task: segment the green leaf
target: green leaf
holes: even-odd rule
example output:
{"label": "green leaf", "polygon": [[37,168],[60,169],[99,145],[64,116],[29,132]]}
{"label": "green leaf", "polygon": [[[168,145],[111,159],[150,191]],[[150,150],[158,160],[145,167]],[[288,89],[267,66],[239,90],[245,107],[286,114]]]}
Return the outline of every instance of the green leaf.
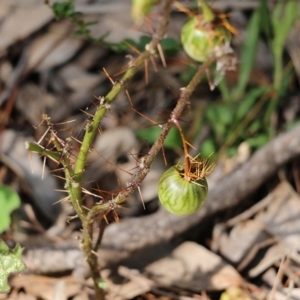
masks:
{"label": "green leaf", "polygon": [[248,82],[249,77],[252,70],[256,54],[259,38],[260,27],[261,13],[261,9],[256,9],[253,14],[250,20],[249,25],[247,29],[247,35],[246,40],[243,46],[241,57],[242,64],[240,64],[238,82],[237,86],[234,92],[235,97],[243,94]]}
{"label": "green leaf", "polygon": [[278,96],[281,97],[282,97],[287,94],[288,91],[290,87],[292,81],[295,76],[295,72],[294,67],[292,64],[288,64],[283,71],[282,81],[281,79],[280,84],[278,87]]}
{"label": "green leaf", "polygon": [[183,82],[184,83],[186,84],[190,82],[190,81],[196,73],[198,69],[194,66],[189,66],[187,70],[182,73],[181,72],[180,78]]}
{"label": "green leaf", "polygon": [[88,27],[98,24],[98,21],[92,21],[84,23],[85,26]]}
{"label": "green leaf", "polygon": [[261,19],[261,25],[262,31],[266,36],[269,42],[270,42],[273,36],[273,29],[271,17],[271,14],[268,8],[267,1],[265,0],[260,0],[261,14],[262,14]]}
{"label": "green leaf", "polygon": [[77,30],[74,32],[75,37],[76,36],[84,36],[88,34],[89,32],[90,31],[86,28],[82,28]]}
{"label": "green leaf", "polygon": [[221,94],[223,100],[225,101],[229,101],[231,97],[231,94],[227,84],[226,80],[224,80],[224,77],[220,82],[218,86],[218,88]]}
{"label": "green leaf", "polygon": [[22,248],[17,244],[14,249],[10,250],[4,242],[0,240],[0,293],[3,292],[7,292],[11,289],[10,288],[7,282],[8,276],[12,273],[19,272],[25,269],[26,267],[22,260]]}
{"label": "green leaf", "polygon": [[150,43],[151,39],[149,36],[141,36],[140,39],[138,46],[138,48],[140,51],[144,51],[145,50],[145,46]]}
{"label": "green leaf", "polygon": [[74,4],[74,0],[69,0],[65,2],[57,2],[52,5],[52,10],[57,20],[59,20],[64,17],[67,17],[74,16],[75,13],[76,15]]}
{"label": "green leaf", "polygon": [[299,14],[299,9],[298,5],[296,1],[280,1],[276,6],[273,13],[272,18],[272,22],[274,30],[274,38],[272,41],[271,45],[274,58],[274,87],[277,93],[280,88],[280,86],[283,76],[283,57],[282,59],[286,39],[288,35],[294,24],[298,18]]}
{"label": "green leaf", "polygon": [[240,104],[236,112],[236,122],[240,123],[246,116],[253,106],[258,98],[265,92],[266,92],[267,88],[265,87],[260,87],[252,89],[251,89],[246,95],[244,99],[242,99]]}
{"label": "green leaf", "polygon": [[[141,129],[136,132],[137,136],[142,139],[146,139],[150,144],[153,144],[156,140],[161,132],[161,129],[157,126],[153,126],[155,127],[144,128],[146,129]],[[178,132],[177,128],[173,127],[172,127],[163,145],[167,148],[173,149],[177,147],[181,147],[182,143],[179,132]]]}
{"label": "green leaf", "polygon": [[237,147],[232,147],[228,149],[227,152],[228,157],[231,157],[229,158],[236,156],[238,150]]}
{"label": "green leaf", "polygon": [[256,120],[254,121],[248,126],[247,131],[249,137],[249,135],[253,135],[255,134],[263,128],[264,128],[264,126],[262,120]]}
{"label": "green leaf", "polygon": [[180,47],[180,43],[176,40],[172,38],[166,37],[168,38],[163,39],[160,44],[161,44],[164,54],[168,56],[175,56],[179,51]]}
{"label": "green leaf", "polygon": [[233,114],[234,112],[233,107],[234,103],[223,103],[221,104],[208,106],[206,112],[207,119],[209,120],[212,127],[217,135],[217,138],[221,143],[227,135],[228,134],[227,130],[227,126],[231,124],[233,119]]}
{"label": "green leaf", "polygon": [[214,141],[213,138],[207,138],[202,144],[200,148],[200,152],[203,157],[211,157],[215,152],[216,154],[216,146]]}
{"label": "green leaf", "polygon": [[272,16],[272,20],[275,36],[274,43],[278,46],[284,45],[286,39],[290,31],[297,19],[299,14],[299,9],[298,5],[295,1],[291,0],[293,1],[279,1],[275,8]]}
{"label": "green leaf", "polygon": [[265,145],[269,140],[269,136],[266,134],[261,134],[254,137],[247,139],[246,141],[252,149],[253,148],[259,148]]}
{"label": "green leaf", "polygon": [[21,202],[18,194],[13,190],[10,187],[2,185],[1,187],[0,185],[0,208],[1,206],[0,215],[0,233],[1,233],[6,230],[9,226],[11,222],[11,220],[10,216],[11,212],[20,206]]}

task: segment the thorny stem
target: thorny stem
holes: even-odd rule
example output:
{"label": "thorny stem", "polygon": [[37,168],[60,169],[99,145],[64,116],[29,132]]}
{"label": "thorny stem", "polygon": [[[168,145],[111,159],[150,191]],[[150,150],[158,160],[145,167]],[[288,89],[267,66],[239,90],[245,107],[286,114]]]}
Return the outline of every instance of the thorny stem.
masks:
{"label": "thorny stem", "polygon": [[[169,18],[171,10],[171,6],[174,0],[165,0],[162,6],[162,14],[159,19],[156,35],[152,39],[146,51],[140,54],[138,58],[133,62],[121,79],[121,80],[115,83],[111,91],[104,97],[100,98],[100,104],[92,120],[87,129],[79,151],[78,158],[75,165],[74,172],[74,176],[73,180],[78,183],[77,187],[70,188],[69,191],[73,199],[72,203],[74,204],[75,209],[82,221],[83,230],[82,235],[82,247],[91,271],[94,282],[96,295],[96,299],[104,299],[104,290],[99,287],[100,273],[100,268],[98,263],[96,254],[92,251],[93,247],[92,242],[94,218],[90,218],[86,209],[82,210],[81,188],[82,182],[82,178],[86,162],[88,152],[91,147],[98,130],[99,124],[111,103],[124,87],[129,80],[133,77],[146,60],[154,54],[159,43],[163,38],[166,33],[167,27],[169,22]],[[104,213],[110,208],[105,205],[100,205],[101,209],[98,210],[98,213]]]}
{"label": "thorny stem", "polygon": [[[166,0],[163,5],[162,10],[162,14],[158,22],[157,34],[152,39],[146,51],[144,52],[136,59],[123,76],[120,81],[116,82],[111,91],[104,97],[100,101],[100,105],[97,110],[90,125],[90,129],[86,131],[79,153],[75,168],[75,179],[80,185],[78,188],[74,189],[76,199],[80,199],[80,207],[81,205],[81,191],[82,177],[88,152],[92,145],[94,138],[97,133],[99,124],[110,105],[110,104],[120,92],[126,84],[135,74],[144,63],[144,61],[152,56],[159,43],[163,38],[166,33],[171,11],[171,6],[174,0]],[[97,299],[104,299],[104,290],[99,287],[98,283],[101,278],[100,272],[100,268],[98,263],[96,254],[92,251],[93,247],[92,242],[94,218],[89,218],[90,214],[84,216],[83,220],[82,247],[87,259],[87,261],[91,270]],[[97,213],[104,213],[108,208],[104,205],[100,205],[101,209]]]}
{"label": "thorny stem", "polygon": [[[83,206],[82,199],[82,180],[87,157],[89,150],[98,131],[99,124],[111,103],[124,87],[128,81],[132,78],[147,59],[152,57],[159,43],[166,33],[172,4],[174,0],[165,0],[162,6],[162,14],[158,21],[158,25],[156,33],[148,45],[147,50],[140,54],[130,65],[128,69],[121,79],[115,83],[110,92],[104,97],[99,97],[100,103],[91,121],[87,124],[85,133],[74,168],[69,168],[71,165],[66,154],[62,152],[65,159],[61,160],[64,166],[67,188],[76,213],[82,222],[82,248],[85,254],[87,262],[91,270],[91,274],[94,282],[95,291],[96,295],[95,299],[100,300],[104,300],[105,291],[100,287],[99,283],[101,282],[100,267],[98,263],[97,254],[93,251],[96,249],[93,245],[93,226],[95,218],[99,215],[103,215],[126,200],[141,184],[148,173],[151,164],[163,145],[165,139],[174,123],[180,116],[192,93],[195,89],[211,64],[217,60],[217,57],[213,57],[203,64],[186,87],[182,89],[181,94],[176,106],[172,112],[169,120],[162,128],[161,133],[153,145],[148,153],[143,159],[143,166],[141,165],[136,175],[129,186],[111,201],[97,204],[90,210]],[[49,153],[42,147],[36,144],[31,143],[28,148],[46,156],[57,159],[57,156]]]}
{"label": "thorny stem", "polygon": [[178,129],[182,140],[184,153],[184,174],[187,174],[190,169],[190,161],[188,149],[186,140],[181,126],[177,119],[172,120],[174,124],[175,124]]}
{"label": "thorny stem", "polygon": [[97,254],[93,251],[96,249],[93,245],[93,227],[95,216],[100,214],[104,215],[107,211],[111,210],[111,203],[105,203],[97,205],[97,214],[90,214],[89,210],[83,206],[82,199],[82,180],[87,157],[89,151],[91,147],[98,130],[100,122],[105,114],[110,105],[126,84],[137,72],[147,59],[151,58],[156,53],[156,49],[160,42],[164,37],[166,33],[171,10],[171,6],[174,0],[165,0],[162,5],[162,13],[158,20],[158,24],[156,33],[152,38],[145,51],[138,56],[132,63],[131,61],[128,69],[120,80],[115,82],[113,87],[107,95],[99,98],[100,103],[91,121],[85,126],[85,134],[76,161],[75,166],[70,168],[71,164],[68,157],[61,149],[57,149],[62,155],[61,160],[59,157],[60,155],[47,150],[36,143],[28,143],[28,149],[46,156],[61,162],[64,166],[66,181],[66,187],[69,193],[71,201],[77,215],[82,220],[82,249],[86,257],[87,262],[90,268],[92,277],[94,282],[95,292],[95,299],[99,300],[103,300],[105,296],[105,291],[100,286],[101,280],[100,269],[97,258]]}
{"label": "thorny stem", "polygon": [[[121,79],[115,83],[111,91],[104,97],[100,98],[100,104],[92,120],[87,129],[79,152],[77,161],[75,167],[75,176],[74,180],[79,183],[81,183],[84,169],[88,152],[91,147],[94,138],[97,133],[99,124],[111,103],[124,87],[129,80],[133,77],[138,70],[144,63],[144,61],[151,57],[160,41],[165,35],[169,20],[171,5],[174,0],[166,0],[162,9],[163,13],[160,18],[158,27],[156,35],[152,39],[148,46],[148,50],[140,54],[138,58],[134,61],[126,72]],[[76,197],[78,200],[81,199],[81,186],[76,189]]]}
{"label": "thorny stem", "polygon": [[[126,200],[130,194],[134,192],[136,188],[140,186],[142,182],[148,173],[151,165],[154,159],[158,153],[160,151],[167,136],[174,123],[173,120],[177,120],[180,116],[188,101],[191,95],[205,74],[207,68],[217,60],[217,57],[213,57],[200,66],[197,72],[194,76],[190,82],[186,87],[182,89],[180,97],[178,100],[177,104],[173,110],[167,123],[164,124],[160,134],[149,151],[147,155],[142,158],[143,162],[143,167],[140,167],[135,177],[126,190],[120,192],[112,201],[117,206]],[[106,203],[104,204],[98,204],[94,206],[89,212],[87,217],[92,220],[98,215],[102,213],[104,208],[109,209],[111,204]]]}

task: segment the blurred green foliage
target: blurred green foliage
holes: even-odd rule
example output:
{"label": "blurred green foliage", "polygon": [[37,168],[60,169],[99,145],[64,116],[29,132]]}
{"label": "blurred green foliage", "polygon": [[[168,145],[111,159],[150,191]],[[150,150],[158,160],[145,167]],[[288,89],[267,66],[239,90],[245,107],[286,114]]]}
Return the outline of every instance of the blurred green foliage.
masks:
{"label": "blurred green foliage", "polygon": [[[210,156],[212,152],[217,156],[225,154],[231,156],[235,154],[240,143],[246,142],[251,149],[254,150],[266,144],[275,133],[276,129],[271,123],[272,117],[276,112],[281,101],[287,93],[294,74],[291,64],[284,65],[283,60],[285,42],[289,33],[299,16],[299,5],[295,0],[279,1],[276,5],[272,13],[269,11],[266,0],[260,0],[260,5],[253,13],[249,21],[246,39],[243,46],[240,59],[238,76],[236,85],[230,89],[225,80],[220,83],[219,88],[222,99],[218,101],[210,102],[207,106],[206,111],[202,119],[198,121],[201,125],[210,124],[211,130],[211,134],[204,142],[201,147],[200,152],[205,156]],[[249,85],[249,80],[254,64],[259,41],[263,37],[266,41],[274,60],[274,65],[271,83],[264,87]],[[192,71],[188,69],[187,74]]]}
{"label": "blurred green foliage", "polygon": [[[25,265],[22,261],[22,248],[18,245],[11,251],[4,242],[0,239],[0,293],[7,292],[10,290],[7,280],[10,274],[21,271],[25,269]],[[8,229],[11,223],[11,213],[21,205],[21,202],[18,193],[8,186],[2,185],[0,187],[0,208],[1,206],[0,215],[0,233],[1,233]]]}
{"label": "blurred green foliage", "polygon": [[[202,143],[200,151],[204,156],[209,156],[213,153],[217,156],[222,154],[235,155],[239,143],[246,142],[254,150],[264,145],[276,133],[276,129],[271,124],[271,119],[277,109],[280,102],[287,93],[293,76],[293,69],[291,65],[284,64],[283,60],[286,38],[299,16],[299,4],[296,0],[279,1],[272,12],[268,8],[266,0],[260,0],[260,5],[251,15],[248,26],[246,39],[242,48],[238,72],[238,77],[236,85],[230,88],[224,79],[218,86],[222,100],[209,102],[201,118],[194,118],[193,128],[199,128],[198,132],[194,132],[194,138],[205,124],[209,124],[211,128],[211,134]],[[115,44],[108,43],[104,40],[109,34],[109,32],[97,40],[90,35],[90,28],[95,22],[84,23],[81,19],[81,14],[74,9],[74,0],[68,0],[64,2],[56,2],[51,7],[57,19],[68,18],[77,26],[76,34],[84,36],[93,43],[105,46],[116,52],[125,53],[131,50],[141,52],[150,41],[150,36],[141,36],[139,40],[126,39]],[[274,63],[272,83],[263,87],[249,85],[249,80],[255,60],[259,42],[261,38],[265,39],[273,57]],[[166,56],[177,55],[181,48],[180,43],[175,39],[166,37],[161,43],[162,48]],[[155,141],[160,130],[158,127],[143,129],[137,132],[138,137],[145,138],[151,143]],[[184,84],[190,80],[197,70],[197,65],[193,64],[183,73],[179,75]],[[181,146],[181,141],[178,135],[172,133],[165,143],[166,147],[176,148]]]}
{"label": "blurred green foliage", "polygon": [[19,272],[25,269],[26,267],[22,260],[22,248],[17,244],[14,249],[10,250],[7,246],[4,241],[0,240],[0,293],[7,292],[11,289],[10,288],[7,282],[9,276],[13,273]]}
{"label": "blurred green foliage", "polygon": [[[157,126],[153,127],[150,127],[138,130],[136,133],[138,138],[147,140],[148,143],[152,144],[156,141],[161,131],[161,129]],[[170,131],[165,141],[164,142],[164,147],[172,149],[174,149],[178,147],[182,148],[182,141],[179,132],[177,128],[173,127]]]}
{"label": "blurred green foliage", "polygon": [[17,193],[11,188],[9,186],[1,185],[0,188],[0,208],[1,206],[0,215],[0,233],[4,232],[8,228],[11,223],[11,213],[20,206],[21,202],[18,193]]}

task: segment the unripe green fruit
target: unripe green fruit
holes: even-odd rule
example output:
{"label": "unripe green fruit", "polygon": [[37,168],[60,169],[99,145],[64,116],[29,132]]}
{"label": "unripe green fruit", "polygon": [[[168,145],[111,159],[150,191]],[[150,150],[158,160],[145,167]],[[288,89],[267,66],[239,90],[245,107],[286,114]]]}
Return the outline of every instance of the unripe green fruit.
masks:
{"label": "unripe green fruit", "polygon": [[215,26],[211,23],[201,25],[201,15],[197,15],[190,18],[183,26],[181,32],[181,40],[185,51],[188,56],[195,60],[199,62],[203,62],[207,61],[216,49],[229,43],[231,38],[231,34],[226,28],[221,25]]}
{"label": "unripe green fruit", "polygon": [[143,22],[145,16],[148,15],[152,8],[158,1],[159,0],[132,0],[132,11],[131,9],[132,16],[136,23],[142,23],[142,20]]}
{"label": "unripe green fruit", "polygon": [[208,186],[205,177],[203,177],[195,182],[186,180],[181,175],[180,166],[171,166],[162,176],[159,182],[158,189],[158,196],[161,203],[165,209],[174,214],[179,215],[189,215],[196,212],[204,203],[207,195],[208,190]]}

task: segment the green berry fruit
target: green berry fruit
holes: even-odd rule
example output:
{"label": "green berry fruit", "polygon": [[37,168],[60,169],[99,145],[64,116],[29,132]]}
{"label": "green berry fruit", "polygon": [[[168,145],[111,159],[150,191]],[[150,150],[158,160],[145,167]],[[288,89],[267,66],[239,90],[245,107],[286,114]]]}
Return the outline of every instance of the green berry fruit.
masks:
{"label": "green berry fruit", "polygon": [[151,10],[153,6],[155,6],[158,1],[159,0],[132,0],[132,11],[131,9],[132,16],[135,22],[139,24],[143,22],[145,16],[148,15]]}
{"label": "green berry fruit", "polygon": [[186,54],[196,61],[200,62],[204,62],[208,60],[215,50],[219,47],[226,45],[230,42],[231,38],[231,34],[229,30],[222,25],[216,26],[212,23],[204,23],[201,15],[197,15],[188,19],[188,20],[183,26],[181,32],[181,40]]}
{"label": "green berry fruit", "polygon": [[171,166],[162,176],[159,182],[158,189],[158,196],[161,203],[165,209],[172,213],[176,215],[189,215],[195,213],[204,203],[207,196],[208,188],[207,182],[204,176],[196,181],[184,179],[182,167],[178,166]]}

